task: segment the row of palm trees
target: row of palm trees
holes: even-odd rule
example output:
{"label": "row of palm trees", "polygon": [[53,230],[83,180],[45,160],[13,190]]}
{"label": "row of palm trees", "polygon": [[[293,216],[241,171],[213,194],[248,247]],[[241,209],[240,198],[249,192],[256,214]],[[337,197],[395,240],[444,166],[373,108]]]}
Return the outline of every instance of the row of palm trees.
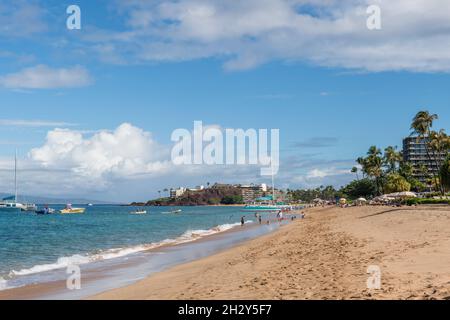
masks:
{"label": "row of palm trees", "polygon": [[[382,193],[388,184],[390,189],[409,189],[412,187],[415,189],[424,189],[427,187],[414,178],[414,173],[419,173],[430,178],[430,185],[433,185],[436,191],[442,194],[446,193],[446,180],[441,178],[447,173],[442,169],[439,171],[429,171],[426,166],[414,167],[410,163],[403,161],[403,157],[402,152],[397,150],[397,147],[390,146],[384,149],[384,154],[377,146],[372,146],[367,153],[366,157],[361,157],[356,160],[360,167],[364,177],[368,177],[374,179],[379,193]],[[412,120],[411,129],[411,136],[415,136],[422,141],[426,141],[425,146],[426,155],[430,163],[437,168],[442,168],[445,162],[443,155],[448,154],[450,150],[450,138],[443,129],[436,131],[432,130],[434,121],[438,119],[438,114],[431,114],[427,111],[419,111]],[[356,174],[359,181],[359,171],[358,167],[353,167],[351,172]],[[397,190],[400,191],[410,191],[408,190]]]}
{"label": "row of palm trees", "polygon": [[[366,157],[361,157],[356,160],[360,167],[364,178],[368,177],[374,179],[378,193],[383,193],[388,180],[399,180],[399,176],[402,168],[402,160],[403,158],[401,152],[397,151],[397,147],[390,146],[384,149],[384,153],[377,146],[371,146],[368,151]],[[351,171],[357,175],[357,179],[359,180],[358,167],[353,167]]]}

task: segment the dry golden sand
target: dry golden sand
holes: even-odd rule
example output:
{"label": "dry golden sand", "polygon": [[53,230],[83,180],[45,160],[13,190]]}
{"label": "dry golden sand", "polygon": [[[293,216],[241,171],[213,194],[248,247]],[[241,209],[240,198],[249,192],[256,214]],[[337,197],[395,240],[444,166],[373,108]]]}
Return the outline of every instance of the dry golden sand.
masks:
{"label": "dry golden sand", "polygon": [[[444,207],[408,208],[373,207],[356,207],[343,209],[333,207],[322,209],[310,209],[305,220],[298,220],[274,233],[254,240],[207,258],[181,265],[149,277],[133,285],[98,295],[93,299],[450,299],[450,209]],[[368,276],[366,272],[369,265],[378,265],[382,272],[382,286],[380,290],[367,290],[366,283]]]}

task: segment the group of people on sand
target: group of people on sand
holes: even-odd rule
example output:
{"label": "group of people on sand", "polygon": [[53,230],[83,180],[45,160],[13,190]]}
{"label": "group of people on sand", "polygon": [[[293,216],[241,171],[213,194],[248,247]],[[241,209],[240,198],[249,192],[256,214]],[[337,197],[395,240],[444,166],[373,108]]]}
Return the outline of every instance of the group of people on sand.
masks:
{"label": "group of people on sand", "polygon": [[[279,223],[280,223],[287,218],[284,218],[282,210],[281,212],[280,210],[277,214],[276,218]],[[263,223],[261,214],[257,213],[255,213],[255,217],[257,218],[259,224],[262,225],[262,223]],[[245,216],[242,216],[241,219],[241,226],[244,226],[245,224]],[[300,215],[300,219],[304,219],[306,216],[304,212],[301,212]],[[297,215],[292,215],[290,218],[291,221],[294,221],[296,218],[297,220]],[[270,219],[269,219],[265,221],[268,226],[270,223]]]}

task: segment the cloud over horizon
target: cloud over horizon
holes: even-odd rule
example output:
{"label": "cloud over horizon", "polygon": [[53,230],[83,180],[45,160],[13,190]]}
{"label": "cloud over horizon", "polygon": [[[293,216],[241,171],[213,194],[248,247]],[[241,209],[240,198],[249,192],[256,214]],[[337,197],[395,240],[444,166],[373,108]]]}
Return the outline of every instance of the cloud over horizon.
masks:
{"label": "cloud over horizon", "polygon": [[93,82],[92,78],[89,73],[88,70],[81,66],[77,66],[66,68],[54,68],[44,65],[37,65],[37,66],[25,68],[15,73],[12,73],[0,76],[0,85],[6,88],[13,89],[47,89],[70,88],[87,86]]}
{"label": "cloud over horizon", "polygon": [[163,173],[170,166],[167,156],[167,150],[154,141],[150,133],[124,122],[112,132],[103,130],[87,138],[78,131],[66,129],[55,129],[48,132],[45,144],[40,147],[32,149],[29,154],[30,158],[46,168],[53,168],[66,169],[82,177],[97,178],[103,178],[108,176],[117,177],[129,177],[139,174]]}
{"label": "cloud over horizon", "polygon": [[[50,195],[54,197],[66,197],[70,195],[81,197],[92,197],[90,193],[121,201],[144,200],[164,188],[183,186],[194,186],[208,182],[235,183],[270,183],[270,177],[260,177],[260,166],[250,165],[190,165],[174,166],[170,158],[171,145],[160,144],[151,133],[128,123],[123,123],[113,130],[94,130],[88,133],[77,130],[57,128],[48,131],[46,138],[41,145],[30,150],[26,158],[19,160],[19,182],[21,192],[32,195]],[[282,154],[280,172],[275,178],[278,187],[300,188],[315,187],[325,184],[339,186],[350,180],[349,160],[324,160],[317,156],[285,158]],[[4,186],[2,191],[9,191],[8,185],[13,186],[13,159],[0,158],[0,176]],[[46,185],[45,194],[42,194],[42,183]]]}

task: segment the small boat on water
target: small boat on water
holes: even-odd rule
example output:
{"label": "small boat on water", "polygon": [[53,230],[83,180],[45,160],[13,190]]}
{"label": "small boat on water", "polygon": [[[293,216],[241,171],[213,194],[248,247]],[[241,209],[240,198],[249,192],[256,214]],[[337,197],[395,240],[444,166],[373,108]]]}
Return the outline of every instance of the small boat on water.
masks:
{"label": "small boat on water", "polygon": [[65,209],[60,210],[59,212],[62,214],[81,214],[85,213],[86,208],[73,208],[71,204],[68,204]]}
{"label": "small boat on water", "polygon": [[138,210],[130,212],[130,214],[136,215],[140,215],[147,214],[147,211],[145,210]]}
{"label": "small boat on water", "polygon": [[0,201],[0,212],[4,212],[9,213],[19,212],[26,207],[22,204],[17,202],[18,197],[17,184],[17,150],[15,155],[14,162],[14,174],[15,192],[14,196],[6,197]]}
{"label": "small boat on water", "polygon": [[34,204],[24,204],[22,208],[21,207],[21,211],[28,212],[35,212],[37,210],[37,206]]}
{"label": "small boat on water", "polygon": [[176,209],[178,210],[167,211],[169,212],[163,212],[163,214],[178,214],[182,212],[182,210],[180,209]]}
{"label": "small boat on water", "polygon": [[55,209],[46,207],[45,208],[38,210],[35,211],[36,214],[41,215],[53,214],[55,213]]}
{"label": "small boat on water", "polygon": [[85,213],[86,208],[73,208],[69,209],[64,209],[60,210],[60,213],[63,214],[81,214]]}
{"label": "small boat on water", "polygon": [[10,202],[6,200],[2,200],[4,201],[0,201],[0,212],[19,212],[22,210],[23,206],[23,205],[14,201],[15,202]]}

